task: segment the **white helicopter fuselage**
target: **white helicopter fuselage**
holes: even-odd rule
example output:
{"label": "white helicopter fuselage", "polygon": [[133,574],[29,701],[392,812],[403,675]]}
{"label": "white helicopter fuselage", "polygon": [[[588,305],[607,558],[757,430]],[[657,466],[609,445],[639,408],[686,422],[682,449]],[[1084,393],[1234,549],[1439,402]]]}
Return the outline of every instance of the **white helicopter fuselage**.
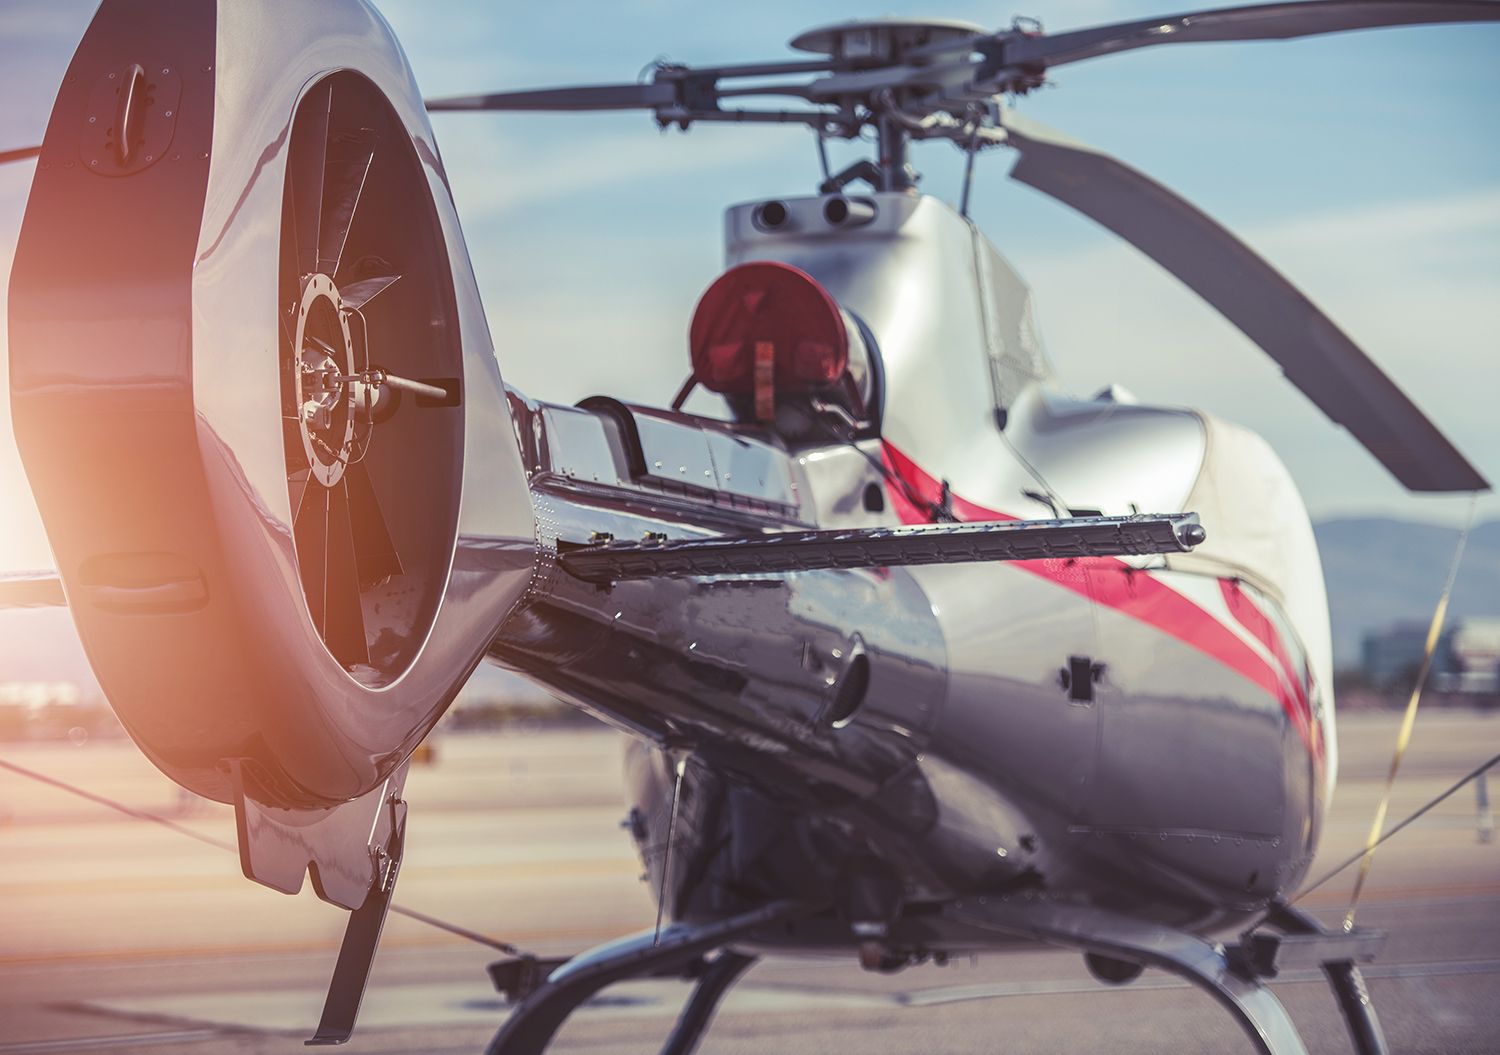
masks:
{"label": "white helicopter fuselage", "polygon": [[[1310,863],[1336,767],[1327,609],[1316,548],[1304,508],[1285,468],[1258,436],[1195,411],[1142,405],[1113,388],[1090,400],[1068,399],[1053,388],[1024,283],[972,224],[934,198],[881,193],[853,201],[866,221],[854,227],[827,222],[824,197],[777,202],[779,224],[762,223],[763,202],[728,210],[726,264],[775,259],[809,273],[860,323],[868,350],[878,434],[844,443],[788,443],[786,474],[808,521],[822,528],[861,528],[930,522],[940,515],[968,521],[1201,511],[1209,539],[1192,554],[905,568],[831,575],[899,580],[933,627],[944,670],[937,688],[884,698],[852,717],[851,737],[880,725],[910,752],[905,766],[889,767],[931,803],[912,824],[927,829],[901,853],[923,859],[901,896],[908,904],[1034,886],[1064,900],[1121,904],[1173,925],[1221,927],[1290,894]],[[691,888],[717,871],[711,859],[748,836],[703,804],[733,796],[711,764],[685,766],[685,784],[699,804],[672,824],[673,761],[644,747],[631,766],[636,834],[651,880],[670,911],[689,919],[723,913],[725,900]],[[898,949],[962,948],[967,941],[897,926],[889,940]],[[733,779],[774,797],[782,768],[735,762]],[[573,670],[560,682],[537,654],[521,667],[582,702]],[[854,941],[803,923],[788,945]],[[869,638],[882,617],[864,611],[842,629]],[[675,639],[675,620],[656,616],[651,633],[659,644]],[[767,617],[761,635],[797,634]],[[680,636],[712,635],[700,618]],[[715,426],[680,414],[685,430]],[[839,806],[817,822],[839,827]],[[748,653],[720,649],[732,667]],[[632,624],[624,592],[619,627]],[[662,847],[675,844],[670,874]]]}

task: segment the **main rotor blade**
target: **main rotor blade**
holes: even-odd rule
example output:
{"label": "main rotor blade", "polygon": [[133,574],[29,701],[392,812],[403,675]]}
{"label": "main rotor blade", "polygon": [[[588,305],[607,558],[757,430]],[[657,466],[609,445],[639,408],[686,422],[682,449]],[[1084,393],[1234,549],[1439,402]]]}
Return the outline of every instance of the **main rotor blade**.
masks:
{"label": "main rotor blade", "polygon": [[[1036,72],[1058,65],[1158,44],[1288,39],[1336,32],[1392,26],[1500,20],[1500,3],[1495,0],[1307,0],[1303,2],[1269,4],[1209,10],[1129,22],[1124,22],[1051,35],[998,34],[988,46],[982,41],[976,49],[987,53],[991,75],[1006,68],[1025,68]],[[981,75],[981,82],[995,78]]]}
{"label": "main rotor blade", "polygon": [[33,146],[3,151],[0,151],[0,164],[24,160],[39,156],[42,146]]}
{"label": "main rotor blade", "polygon": [[671,83],[633,83],[606,85],[569,87],[449,97],[425,101],[428,111],[575,111],[641,109],[654,109],[674,104],[677,97],[676,86]]}
{"label": "main rotor blade", "polygon": [[1409,490],[1431,492],[1486,490],[1490,485],[1390,379],[1301,292],[1226,229],[1173,192],[1107,154],[1067,138],[1046,127],[1008,112],[1003,119],[1008,143],[1021,153],[1010,178],[1038,189],[1100,223],[1157,262],[1225,316],[1280,365],[1286,377],[1335,422],[1344,426]]}

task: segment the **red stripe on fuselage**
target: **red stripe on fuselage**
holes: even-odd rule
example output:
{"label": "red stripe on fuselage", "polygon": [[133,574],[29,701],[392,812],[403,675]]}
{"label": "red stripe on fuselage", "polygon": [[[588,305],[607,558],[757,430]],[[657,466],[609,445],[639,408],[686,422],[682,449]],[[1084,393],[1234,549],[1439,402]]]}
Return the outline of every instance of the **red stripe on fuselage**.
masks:
{"label": "red stripe on fuselage", "polygon": [[1299,672],[1282,637],[1275,624],[1235,580],[1219,579],[1221,592],[1232,615],[1258,640],[1270,651],[1280,665],[1295,694],[1296,711],[1293,715],[1309,744],[1318,756],[1322,755],[1322,738],[1312,716],[1310,676]]}
{"label": "red stripe on fuselage", "polygon": [[[1234,671],[1276,698],[1311,751],[1319,753],[1306,713],[1306,703],[1299,701],[1273,667],[1225,624],[1185,596],[1154,577],[1113,557],[1018,561],[1011,565],[1053,582],[1104,606],[1117,610],[1178,639]],[[888,442],[882,441],[882,460],[898,484],[887,488],[894,512],[904,524],[930,523],[943,500],[942,484]],[[948,511],[961,521],[1015,520],[1020,518],[975,504],[949,492],[946,498]],[[1257,635],[1275,655],[1280,643],[1273,647]]]}

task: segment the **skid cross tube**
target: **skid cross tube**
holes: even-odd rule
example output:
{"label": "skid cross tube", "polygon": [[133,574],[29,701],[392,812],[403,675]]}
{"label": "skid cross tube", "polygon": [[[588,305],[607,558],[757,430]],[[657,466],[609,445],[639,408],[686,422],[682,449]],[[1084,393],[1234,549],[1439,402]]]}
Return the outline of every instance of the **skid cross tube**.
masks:
{"label": "skid cross tube", "polygon": [[[658,976],[686,967],[706,954],[757,930],[810,912],[810,907],[794,901],[781,901],[708,925],[673,924],[661,931],[658,940],[653,929],[582,953],[557,970],[518,1005],[486,1049],[486,1055],[541,1055],[569,1015],[582,1003],[611,983],[632,978]],[[715,1004],[739,972],[731,969],[736,960],[715,959],[709,966],[665,1049],[687,1055],[706,1026]]]}

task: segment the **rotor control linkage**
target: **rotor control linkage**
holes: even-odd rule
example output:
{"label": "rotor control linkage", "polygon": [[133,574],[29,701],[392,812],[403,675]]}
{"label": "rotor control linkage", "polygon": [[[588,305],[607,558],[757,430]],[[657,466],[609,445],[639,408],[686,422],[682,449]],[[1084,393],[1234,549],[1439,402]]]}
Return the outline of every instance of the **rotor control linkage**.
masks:
{"label": "rotor control linkage", "polygon": [[418,406],[455,406],[455,388],[404,377],[379,368],[374,368],[353,374],[342,374],[334,367],[303,364],[302,372],[307,381],[306,390],[311,397],[303,403],[303,418],[316,428],[326,429],[331,426],[335,410],[344,399],[352,397],[360,411],[369,416],[374,415],[381,400],[382,390],[409,393],[422,401]]}
{"label": "rotor control linkage", "polygon": [[381,387],[388,386],[392,389],[409,393],[429,400],[445,402],[450,398],[450,392],[442,386],[403,377],[378,368],[374,368],[355,375],[340,375],[337,380],[341,384],[361,383],[378,392]]}
{"label": "rotor control linkage", "polygon": [[378,391],[387,384],[400,392],[408,392],[412,395],[445,403],[449,397],[449,390],[437,385],[411,379],[382,369],[370,369],[362,374],[342,375],[338,379],[343,384],[363,383]]}

